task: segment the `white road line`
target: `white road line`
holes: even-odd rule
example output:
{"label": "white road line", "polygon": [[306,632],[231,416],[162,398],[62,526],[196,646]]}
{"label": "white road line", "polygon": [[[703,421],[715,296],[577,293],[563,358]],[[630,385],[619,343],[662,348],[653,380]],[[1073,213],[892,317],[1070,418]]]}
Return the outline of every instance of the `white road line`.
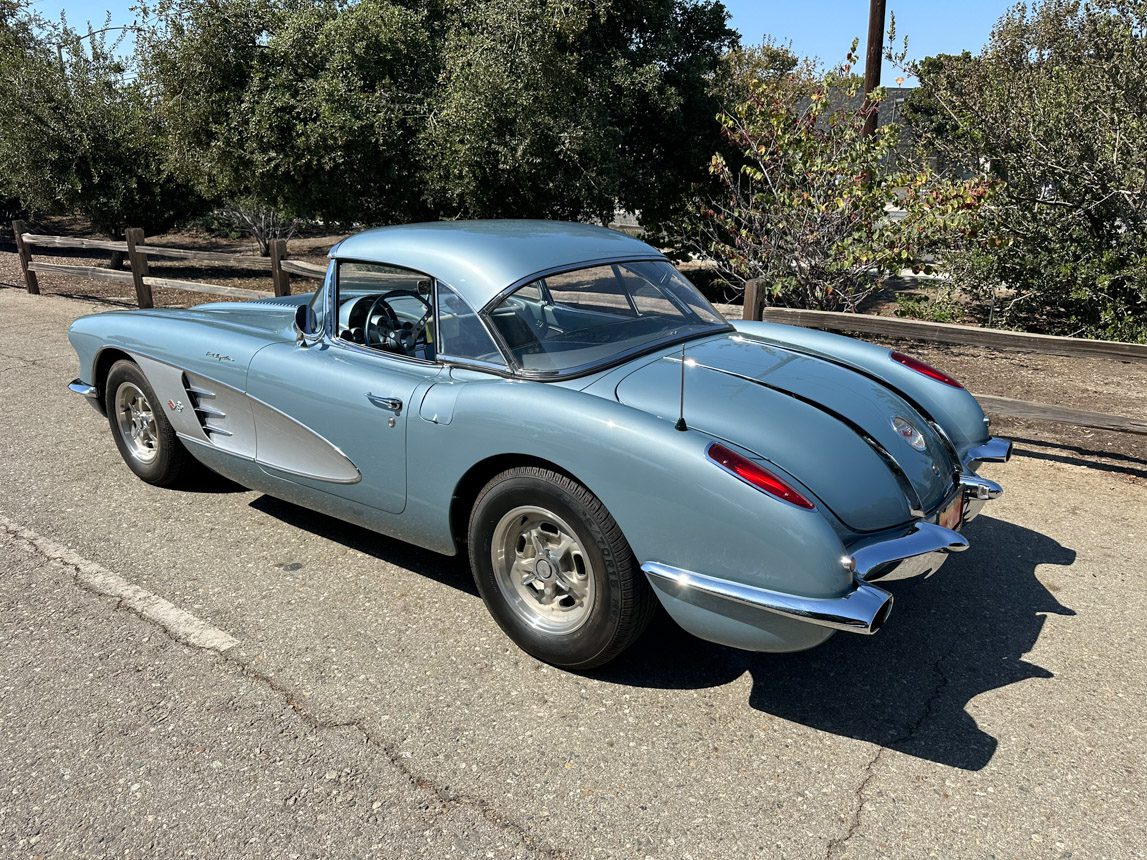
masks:
{"label": "white road line", "polygon": [[126,580],[96,563],[84,558],[67,547],[40,535],[0,515],[0,529],[24,545],[26,549],[72,569],[79,583],[95,592],[120,599],[128,607],[167,630],[174,638],[193,646],[214,651],[223,652],[239,644],[239,640],[180,608],[165,599]]}

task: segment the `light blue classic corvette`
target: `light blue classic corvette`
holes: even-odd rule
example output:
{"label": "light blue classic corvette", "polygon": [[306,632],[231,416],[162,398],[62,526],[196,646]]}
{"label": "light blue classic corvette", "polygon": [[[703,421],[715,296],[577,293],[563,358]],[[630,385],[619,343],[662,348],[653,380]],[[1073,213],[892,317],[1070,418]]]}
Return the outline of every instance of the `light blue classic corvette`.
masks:
{"label": "light blue classic corvette", "polygon": [[570,669],[590,669],[615,657],[641,634],[659,601],[680,626],[702,638],[749,650],[790,651],[814,647],[839,630],[872,635],[888,618],[893,596],[872,582],[931,573],[968,542],[959,532],[1001,488],[974,473],[982,461],[1006,461],[1011,443],[989,436],[987,420],[975,399],[952,378],[908,356],[846,337],[774,324],[726,321],[656,249],[623,234],[585,225],[534,220],[416,224],[369,230],[335,245],[323,287],[311,295],[166,310],[115,312],[79,318],[69,332],[83,375],[70,385],[107,415],[115,442],[128,466],[147,483],[174,486],[196,461],[242,485],[448,555],[467,551],[478,588],[495,620],[518,645],[537,658]]}

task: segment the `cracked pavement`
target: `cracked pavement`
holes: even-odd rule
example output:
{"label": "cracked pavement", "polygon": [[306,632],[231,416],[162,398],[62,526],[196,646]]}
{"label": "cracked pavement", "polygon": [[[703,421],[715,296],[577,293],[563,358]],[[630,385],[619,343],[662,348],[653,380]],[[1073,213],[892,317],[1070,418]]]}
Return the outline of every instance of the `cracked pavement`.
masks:
{"label": "cracked pavement", "polygon": [[103,307],[1,289],[0,516],[100,566],[239,641],[221,653],[179,642],[165,625],[86,587],[66,558],[0,528],[0,856],[599,857],[1143,857],[1147,838],[1147,742],[1142,721],[1147,689],[1146,485],[1142,479],[1022,454],[988,471],[1008,492],[968,529],[973,546],[928,581],[893,584],[898,602],[887,626],[874,638],[840,634],[819,649],[795,655],[751,655],[697,641],[660,622],[631,654],[589,678],[541,666],[515,649],[486,615],[463,565],[216,480],[183,492],[146,487],[121,464],[103,419],[64,386],[78,371],[64,332],[72,317]]}

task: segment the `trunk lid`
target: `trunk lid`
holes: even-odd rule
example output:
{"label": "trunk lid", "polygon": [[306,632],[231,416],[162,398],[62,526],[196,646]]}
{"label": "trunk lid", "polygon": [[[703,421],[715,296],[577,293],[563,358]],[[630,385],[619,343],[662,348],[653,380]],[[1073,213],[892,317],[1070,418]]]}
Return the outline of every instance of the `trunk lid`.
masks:
{"label": "trunk lid", "polygon": [[[744,335],[731,333],[686,346],[685,419],[689,426],[748,449],[801,481],[848,527],[857,531],[876,531],[912,520],[915,504],[928,513],[938,507],[954,486],[954,465],[943,442],[924,418],[890,388],[847,368]],[[615,387],[617,400],[672,421],[677,417],[681,378],[680,351],[666,353],[627,374]],[[923,436],[924,450],[916,450],[893,424],[894,417],[906,421]]]}

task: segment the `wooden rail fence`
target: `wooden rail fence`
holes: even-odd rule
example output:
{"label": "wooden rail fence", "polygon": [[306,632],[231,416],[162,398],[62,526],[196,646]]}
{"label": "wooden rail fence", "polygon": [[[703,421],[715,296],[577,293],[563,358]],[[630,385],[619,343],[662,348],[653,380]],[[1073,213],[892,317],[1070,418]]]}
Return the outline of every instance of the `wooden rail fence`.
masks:
{"label": "wooden rail fence", "polygon": [[[152,288],[169,288],[235,298],[263,298],[270,295],[283,296],[291,294],[291,275],[320,280],[325,276],[325,267],[288,259],[286,240],[271,240],[269,257],[177,248],[147,244],[141,228],[127,228],[123,242],[29,233],[25,221],[14,221],[12,227],[27,291],[33,294],[40,293],[37,273],[56,273],[133,285],[139,308],[154,307]],[[207,282],[179,280],[150,275],[148,257],[180,259],[202,264],[263,270],[269,272],[272,288],[271,292],[230,287]],[[129,262],[129,271],[124,271],[92,265],[75,265],[35,261],[32,248],[56,248],[105,251],[124,254]]]}
{"label": "wooden rail fence", "polygon": [[[140,308],[154,307],[152,291],[156,286],[236,298],[258,298],[290,295],[291,275],[320,280],[325,276],[325,267],[287,258],[286,240],[272,240],[269,257],[175,248],[147,244],[141,228],[128,228],[123,241],[30,234],[24,221],[13,221],[15,241],[28,293],[39,294],[38,273],[55,273],[132,284]],[[769,307],[763,308],[764,290],[759,282],[751,281],[746,284],[743,318],[776,322],[828,330],[1050,354],[1135,361],[1147,360],[1147,345],[1041,335],[899,318]],[[975,395],[988,412],[1006,416],[1143,435],[1147,435],[1147,420],[989,395]],[[148,257],[182,259],[202,264],[259,269],[270,273],[272,292],[236,288],[204,282],[187,281],[151,276],[148,265]],[[97,266],[37,262],[33,257],[32,248],[59,248],[119,252],[129,260],[129,272]]]}
{"label": "wooden rail fence", "polygon": [[[882,317],[860,314],[763,307],[764,291],[760,282],[750,281],[746,284],[743,318],[781,323],[841,332],[859,333],[886,337],[1070,356],[1136,361],[1147,361],[1147,345],[1043,335],[891,317]],[[1147,419],[1083,410],[990,395],[975,394],[985,411],[1003,416],[1143,435],[1147,435]]]}

